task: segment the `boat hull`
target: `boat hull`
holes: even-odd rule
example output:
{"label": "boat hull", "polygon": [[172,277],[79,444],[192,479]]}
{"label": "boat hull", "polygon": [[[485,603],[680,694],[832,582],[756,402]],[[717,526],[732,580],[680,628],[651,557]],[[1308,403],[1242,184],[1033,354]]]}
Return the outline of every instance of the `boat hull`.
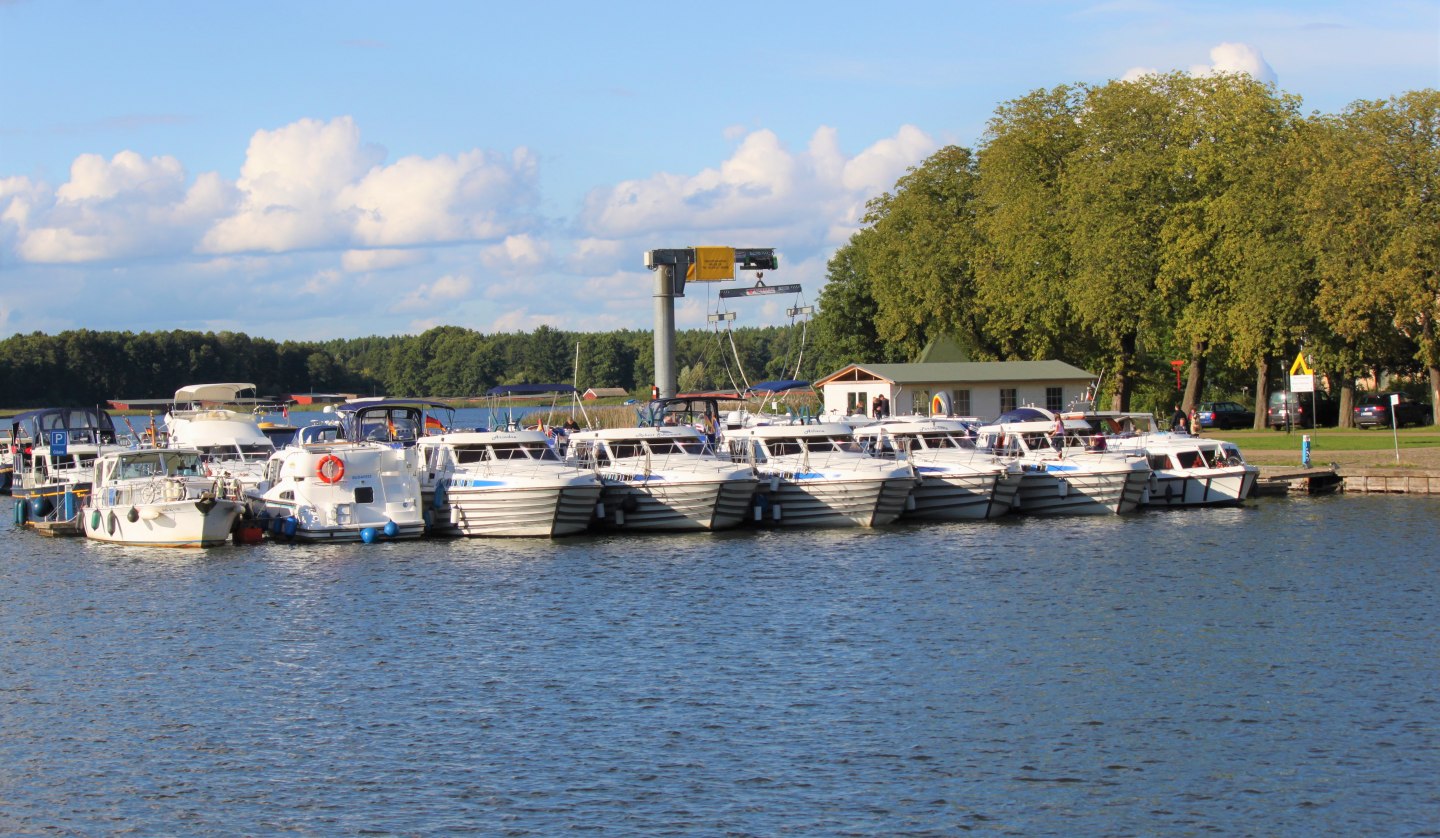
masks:
{"label": "boat hull", "polygon": [[[434,533],[472,537],[557,537],[582,533],[590,526],[601,491],[598,482],[587,485],[528,487],[450,487],[443,495],[444,501],[434,510]],[[426,504],[434,506],[433,493]]]}
{"label": "boat hull", "polygon": [[794,477],[777,475],[768,489],[764,485],[756,495],[756,520],[769,525],[805,527],[884,526],[898,519],[916,482],[913,477],[863,478]]}
{"label": "boat hull", "polygon": [[1252,491],[1259,472],[1258,467],[1248,465],[1190,472],[1156,471],[1150,481],[1143,505],[1154,508],[1235,505],[1244,501]]}
{"label": "boat hull", "polygon": [[1051,515],[1122,514],[1136,510],[1146,493],[1150,473],[1148,468],[1110,471],[1067,471],[1049,470],[1024,472],[1020,483],[1016,512],[1029,515]]}
{"label": "boat hull", "polygon": [[219,546],[226,543],[244,507],[239,501],[219,499],[212,502],[207,510],[193,499],[125,507],[90,507],[81,516],[85,535],[92,540],[131,546],[194,548]]}
{"label": "boat hull", "polygon": [[737,526],[748,516],[757,483],[753,478],[712,480],[623,480],[601,477],[605,487],[601,497],[603,507],[600,522],[605,527],[629,530],[686,531],[718,530]]}
{"label": "boat hull", "polygon": [[901,517],[905,519],[950,521],[961,520],[984,520],[1008,514],[1015,504],[1020,485],[1020,475],[1003,472],[950,473],[918,466],[919,484],[915,487]]}

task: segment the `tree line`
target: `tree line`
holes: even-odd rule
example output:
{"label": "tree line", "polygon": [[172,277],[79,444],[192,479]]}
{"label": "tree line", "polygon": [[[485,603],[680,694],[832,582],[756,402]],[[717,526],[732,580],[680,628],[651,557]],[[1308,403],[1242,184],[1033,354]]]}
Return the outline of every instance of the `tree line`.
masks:
{"label": "tree line", "polygon": [[1243,75],[1193,76],[1177,73],[1095,86],[1077,85],[1038,90],[997,107],[977,150],[954,146],[941,149],[868,204],[863,227],[831,259],[815,325],[823,364],[844,360],[905,361],[937,335],[951,335],[977,359],[1060,359],[1103,374],[1102,389],[1115,409],[1137,407],[1166,412],[1177,399],[1172,361],[1184,362],[1183,404],[1253,394],[1261,424],[1268,390],[1282,384],[1290,362],[1302,348],[1326,388],[1340,397],[1342,423],[1349,421],[1357,381],[1397,375],[1440,405],[1440,94],[1428,88],[1380,101],[1357,101],[1339,115],[1301,114],[1299,100]]}
{"label": "tree line", "polygon": [[[654,379],[653,333],[647,329],[583,334],[542,326],[529,333],[488,334],[447,325],[412,336],[369,337],[323,341],[277,341],[231,332],[105,332],[78,329],[57,334],[17,334],[0,341],[0,406],[11,408],[100,404],[115,398],[166,398],[185,385],[213,382],[253,382],[265,396],[319,392],[398,396],[475,397],[500,384],[557,383],[589,387],[618,387],[647,398]],[[691,391],[738,387],[761,380],[790,377],[802,355],[800,327],[762,327],[725,331],[687,330],[676,335],[681,389]]]}

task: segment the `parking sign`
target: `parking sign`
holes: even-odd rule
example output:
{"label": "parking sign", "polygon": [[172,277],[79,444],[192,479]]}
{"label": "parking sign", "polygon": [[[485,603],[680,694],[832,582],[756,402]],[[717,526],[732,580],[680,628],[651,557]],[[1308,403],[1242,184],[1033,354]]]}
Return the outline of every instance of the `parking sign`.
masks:
{"label": "parking sign", "polygon": [[64,430],[51,430],[50,435],[49,447],[52,455],[65,456],[68,452],[68,432]]}

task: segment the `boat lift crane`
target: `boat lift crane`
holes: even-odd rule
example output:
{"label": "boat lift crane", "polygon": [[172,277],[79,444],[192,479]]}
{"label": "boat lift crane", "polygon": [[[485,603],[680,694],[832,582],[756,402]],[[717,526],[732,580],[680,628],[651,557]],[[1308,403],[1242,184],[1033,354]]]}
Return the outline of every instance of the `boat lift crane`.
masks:
{"label": "boat lift crane", "polygon": [[757,285],[750,288],[722,289],[719,297],[743,297],[801,292],[799,284],[766,286],[763,281],[763,271],[778,269],[778,258],[772,248],[692,247],[675,249],[659,249],[647,251],[644,258],[645,267],[655,272],[654,312],[655,384],[661,398],[673,398],[678,391],[675,345],[674,299],[683,296],[687,281],[721,281],[734,279],[735,269],[757,272]]}

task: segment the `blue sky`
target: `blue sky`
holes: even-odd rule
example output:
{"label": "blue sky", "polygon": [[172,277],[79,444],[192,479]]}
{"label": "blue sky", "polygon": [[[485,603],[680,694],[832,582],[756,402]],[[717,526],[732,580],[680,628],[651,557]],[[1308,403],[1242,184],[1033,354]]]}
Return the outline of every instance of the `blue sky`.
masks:
{"label": "blue sky", "polygon": [[[640,262],[646,249],[708,244],[778,248],[783,262],[773,281],[803,284],[812,302],[823,282],[826,260],[854,233],[865,203],[946,143],[976,146],[996,105],[1041,87],[1106,81],[1148,71],[1245,70],[1303,98],[1306,111],[1338,112],[1350,103],[1440,85],[1440,0],[1425,2],[954,2],[580,3],[418,2],[89,2],[0,0],[0,337],[30,331],[197,329],[299,340],[415,333],[440,324],[494,331],[530,330],[541,324],[585,331],[652,327],[652,278]],[[681,327],[699,327],[717,303],[710,288],[692,286],[676,315]],[[788,298],[737,306],[736,326],[784,323]]]}

